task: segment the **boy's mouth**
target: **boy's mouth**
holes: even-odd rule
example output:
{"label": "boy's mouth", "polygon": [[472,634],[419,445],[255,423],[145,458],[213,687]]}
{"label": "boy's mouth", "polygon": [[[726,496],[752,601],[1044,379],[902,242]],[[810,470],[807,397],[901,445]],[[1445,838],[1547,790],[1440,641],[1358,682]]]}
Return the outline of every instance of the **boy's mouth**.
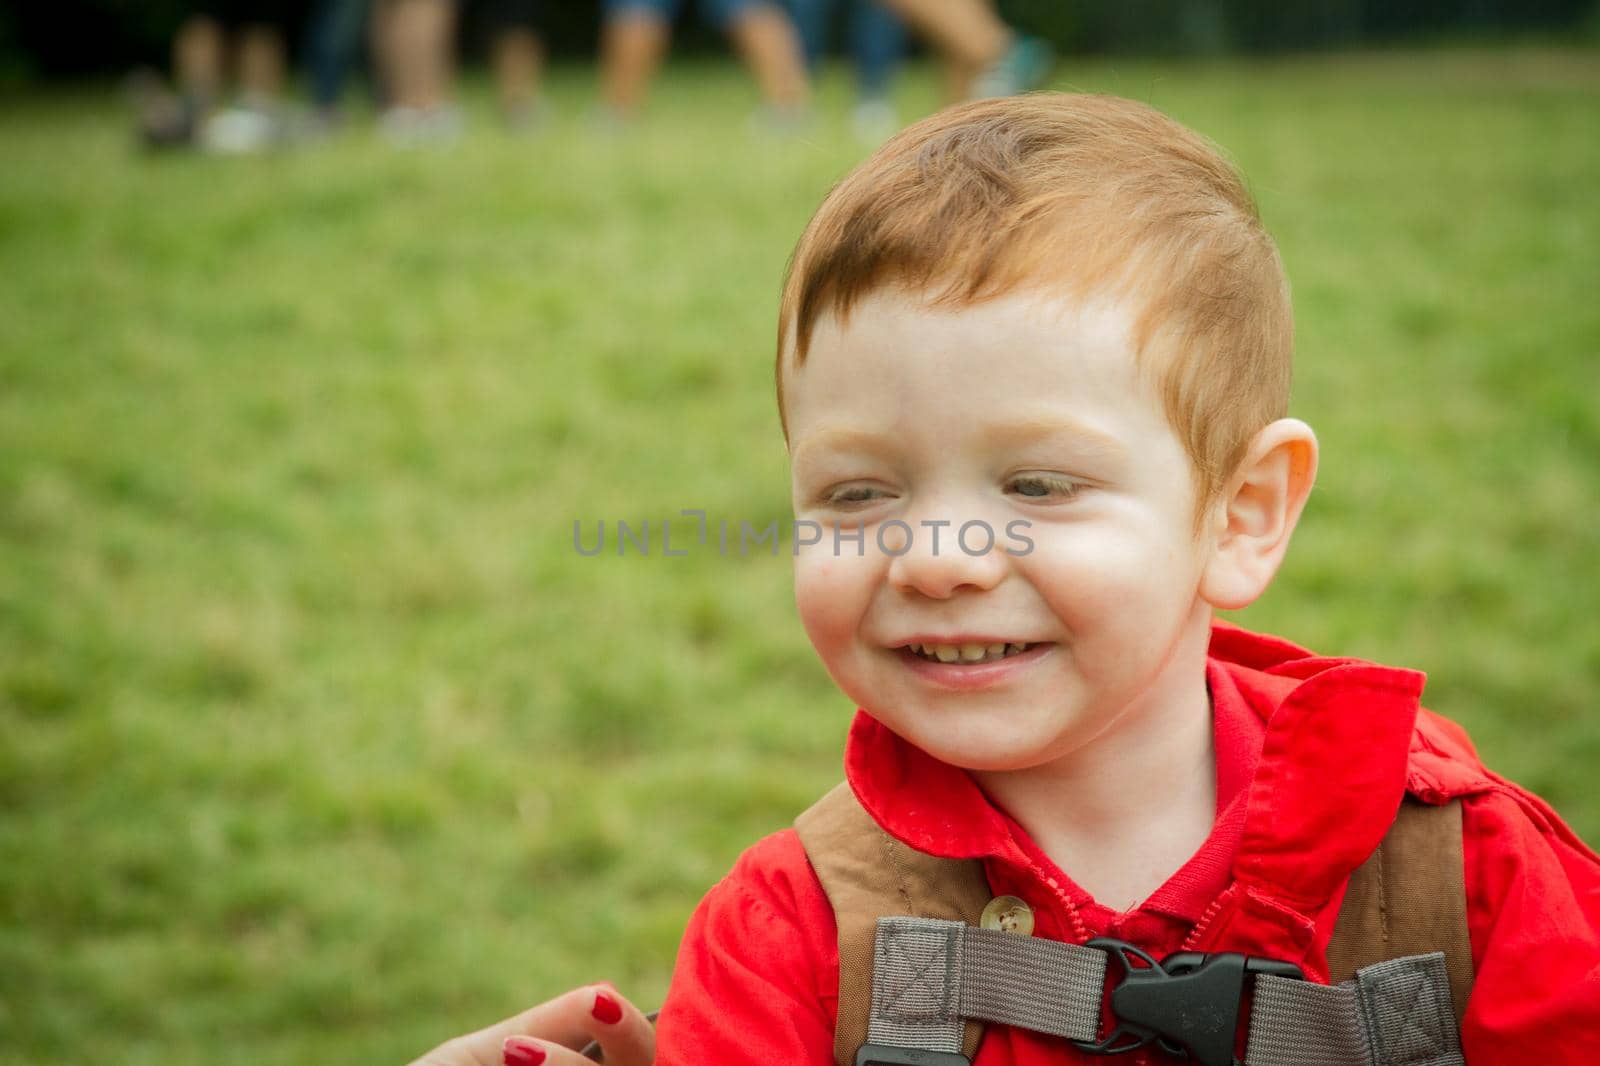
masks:
{"label": "boy's mouth", "polygon": [[965,642],[961,643],[913,643],[904,646],[904,650],[917,657],[927,661],[948,664],[975,664],[993,662],[1021,654],[1036,645],[1027,643],[1009,642],[989,642],[983,643]]}

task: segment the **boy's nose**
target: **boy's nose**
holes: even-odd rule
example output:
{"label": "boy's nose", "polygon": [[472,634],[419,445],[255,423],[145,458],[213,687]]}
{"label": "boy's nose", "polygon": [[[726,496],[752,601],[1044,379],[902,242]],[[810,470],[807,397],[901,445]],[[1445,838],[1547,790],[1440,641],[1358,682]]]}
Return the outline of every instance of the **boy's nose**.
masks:
{"label": "boy's nose", "polygon": [[[1007,559],[1002,542],[984,522],[921,524],[910,527],[910,535],[901,534],[898,554],[893,554],[888,571],[888,581],[898,589],[916,592],[933,599],[947,599],[963,588],[983,591],[994,588],[1003,578],[1007,568]],[[891,541],[884,546],[893,553],[898,551]]]}

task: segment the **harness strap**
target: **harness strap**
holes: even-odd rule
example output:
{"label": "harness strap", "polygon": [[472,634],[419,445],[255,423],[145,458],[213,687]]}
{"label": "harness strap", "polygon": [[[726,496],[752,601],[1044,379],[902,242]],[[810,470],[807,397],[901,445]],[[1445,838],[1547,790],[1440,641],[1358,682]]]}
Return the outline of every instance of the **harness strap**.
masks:
{"label": "harness strap", "polygon": [[867,1044],[955,1053],[960,1050],[963,1023],[970,1018],[1031,1029],[1076,1040],[1094,1040],[1098,1027],[1108,956],[1097,949],[971,927],[962,922],[890,917],[877,921]]}
{"label": "harness strap", "polygon": [[[1086,1044],[1097,1042],[1108,954],[1103,950],[970,927],[956,921],[892,917],[877,921],[868,1034],[855,1066],[886,1062],[959,1062],[963,1025],[970,1018],[1034,1030]],[[1265,973],[1257,978],[1244,1066],[1464,1066],[1443,953],[1385,961],[1359,970],[1352,981],[1331,987]],[[1231,1021],[1220,1042],[1198,1058],[1203,1063],[1232,1063]]]}
{"label": "harness strap", "polygon": [[[847,783],[841,783],[795,820],[795,829],[833,909],[837,925],[840,958],[838,1012],[835,1033],[835,1066],[855,1066],[857,1051],[867,1039],[874,966],[874,927],[879,915],[892,913],[957,921],[976,926],[991,895],[981,863],[940,858],[915,851],[887,834],[859,804]],[[983,1030],[979,1022],[967,1022],[959,1047],[969,1059],[975,1052]]]}
{"label": "harness strap", "polygon": [[1474,978],[1464,882],[1462,809],[1459,801],[1433,806],[1406,796],[1389,831],[1373,854],[1352,874],[1327,952],[1330,980],[1336,984],[1352,977],[1357,971],[1384,960],[1438,951],[1444,953],[1455,1018],[1463,1017]]}
{"label": "harness strap", "polygon": [[1357,971],[1355,979],[1332,987],[1268,975],[1257,979],[1245,1066],[1342,1066],[1359,1063],[1374,1066],[1464,1066],[1444,953],[1438,952],[1380,962]]}
{"label": "harness strap", "polygon": [[[799,837],[835,913],[841,962],[834,1054],[837,1066],[853,1066],[871,1027],[876,918],[890,913],[976,924],[991,891],[978,861],[945,859],[912,850],[888,835],[863,809],[843,782],[795,821]],[[1442,951],[1454,1020],[1462,1016],[1473,979],[1464,890],[1460,802],[1435,807],[1406,797],[1381,845],[1351,876],[1327,955],[1331,981],[1347,983],[1380,961]],[[985,1008],[965,1016],[959,1052],[969,1058],[975,1053],[984,1019],[1000,1021],[997,1008]],[[1289,994],[1293,1002],[1326,994],[1297,984]],[[996,992],[1004,1000],[1035,980],[1031,972],[1019,976],[1016,987]],[[1258,990],[1277,982],[1266,975],[1255,977]],[[1307,1062],[1378,1061],[1332,1057]],[[1026,944],[1035,938],[1012,938]]]}

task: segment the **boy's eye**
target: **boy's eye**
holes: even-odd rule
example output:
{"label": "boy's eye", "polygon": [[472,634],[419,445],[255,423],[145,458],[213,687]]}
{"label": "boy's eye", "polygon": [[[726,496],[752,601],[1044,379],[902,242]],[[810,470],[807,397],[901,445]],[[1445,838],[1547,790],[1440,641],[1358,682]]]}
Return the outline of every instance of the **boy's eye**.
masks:
{"label": "boy's eye", "polygon": [[1058,475],[1044,474],[1024,474],[1014,476],[1006,482],[1006,491],[1029,499],[1062,499],[1074,497],[1082,488],[1081,484],[1073,480]]}
{"label": "boy's eye", "polygon": [[846,505],[863,503],[887,497],[887,492],[872,486],[850,485],[828,491],[823,494],[824,502],[831,505]]}

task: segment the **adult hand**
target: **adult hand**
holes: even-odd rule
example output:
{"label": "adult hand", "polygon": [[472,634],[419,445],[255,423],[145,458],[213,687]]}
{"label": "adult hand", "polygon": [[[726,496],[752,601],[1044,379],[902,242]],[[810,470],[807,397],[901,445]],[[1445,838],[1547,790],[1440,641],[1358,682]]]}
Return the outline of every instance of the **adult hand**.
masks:
{"label": "adult hand", "polygon": [[651,1022],[608,983],[577,988],[490,1027],[449,1040],[414,1062],[411,1066],[593,1066],[577,1049],[597,1040],[607,1066],[650,1066],[654,1057],[654,1030]]}

